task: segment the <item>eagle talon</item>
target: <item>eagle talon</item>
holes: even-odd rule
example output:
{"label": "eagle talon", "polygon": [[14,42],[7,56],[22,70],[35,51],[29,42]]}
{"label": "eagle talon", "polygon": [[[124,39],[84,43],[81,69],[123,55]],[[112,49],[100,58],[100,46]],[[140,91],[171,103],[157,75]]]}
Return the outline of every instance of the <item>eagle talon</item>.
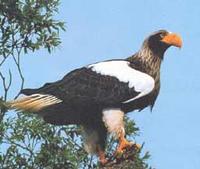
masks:
{"label": "eagle talon", "polygon": [[117,158],[121,158],[124,152],[132,147],[133,147],[137,150],[135,151],[139,151],[141,149],[141,145],[136,143],[130,142],[128,142],[124,137],[120,142],[118,147],[115,153],[114,154],[115,157]]}
{"label": "eagle talon", "polygon": [[105,166],[106,164],[107,162],[108,164],[108,161],[105,156],[105,152],[103,150],[102,151],[100,147],[97,147],[98,152],[99,160],[101,166]]}
{"label": "eagle talon", "polygon": [[124,150],[128,149],[134,145],[134,143],[130,142],[128,142],[125,138],[121,138],[119,142],[119,144],[115,153],[114,154],[115,157],[121,157],[124,152]]}
{"label": "eagle talon", "polygon": [[139,151],[140,150],[142,146],[140,144],[134,143],[133,145],[136,150]]}

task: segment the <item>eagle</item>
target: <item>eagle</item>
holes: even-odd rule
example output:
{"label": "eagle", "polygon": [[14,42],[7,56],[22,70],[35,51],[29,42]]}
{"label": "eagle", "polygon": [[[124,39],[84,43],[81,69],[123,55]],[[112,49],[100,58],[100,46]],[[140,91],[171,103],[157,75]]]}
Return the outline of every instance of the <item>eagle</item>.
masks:
{"label": "eagle", "polygon": [[116,153],[122,153],[126,148],[130,147],[133,143],[127,140],[124,127],[124,116],[129,112],[136,110],[141,110],[147,107],[152,109],[159,93],[160,87],[160,71],[161,63],[163,60],[165,51],[171,46],[181,48],[182,44],[182,40],[179,35],[165,30],[160,30],[153,33],[145,39],[139,51],[131,56],[124,59],[117,59],[107,60],[91,64],[74,70],[65,75],[62,79],[52,83],[47,83],[42,87],[35,89],[23,89],[21,92],[24,96],[12,101],[6,103],[9,108],[19,111],[26,111],[34,113],[42,117],[45,122],[55,125],[68,125],[73,124],[82,126],[85,140],[84,147],[88,153],[94,153],[98,155],[101,164],[105,164],[107,160],[105,156],[105,151],[106,141],[108,134],[113,134],[118,141]]}

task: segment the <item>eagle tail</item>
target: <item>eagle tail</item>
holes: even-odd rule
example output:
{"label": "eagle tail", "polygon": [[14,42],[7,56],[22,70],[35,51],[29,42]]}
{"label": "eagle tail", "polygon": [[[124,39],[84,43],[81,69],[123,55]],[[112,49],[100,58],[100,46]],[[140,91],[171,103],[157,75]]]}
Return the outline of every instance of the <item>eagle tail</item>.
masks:
{"label": "eagle tail", "polygon": [[60,103],[63,101],[52,95],[46,94],[32,94],[28,96],[25,96],[16,100],[6,102],[6,104],[9,109],[13,109],[19,111],[25,111],[36,112],[41,110],[49,106]]}

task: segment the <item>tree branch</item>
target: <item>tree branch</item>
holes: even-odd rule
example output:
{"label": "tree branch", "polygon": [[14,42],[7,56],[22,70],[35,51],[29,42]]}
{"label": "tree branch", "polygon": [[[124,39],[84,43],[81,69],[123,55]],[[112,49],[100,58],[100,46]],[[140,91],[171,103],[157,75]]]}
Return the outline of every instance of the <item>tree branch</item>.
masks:
{"label": "tree branch", "polygon": [[131,169],[129,168],[136,169],[140,169],[142,165],[144,168],[141,169],[149,168],[148,167],[145,163],[146,157],[149,154],[144,154],[146,155],[142,158],[139,158],[140,153],[141,149],[139,151],[138,148],[134,145],[128,149],[126,149],[123,153],[123,154],[116,156],[110,156],[108,160],[108,164],[107,162],[105,166],[100,166],[99,169]]}

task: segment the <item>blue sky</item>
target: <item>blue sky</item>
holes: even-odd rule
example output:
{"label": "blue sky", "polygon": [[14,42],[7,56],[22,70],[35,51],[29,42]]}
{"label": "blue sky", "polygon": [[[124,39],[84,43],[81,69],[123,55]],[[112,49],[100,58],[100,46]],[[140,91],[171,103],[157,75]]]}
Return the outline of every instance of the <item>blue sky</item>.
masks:
{"label": "blue sky", "polygon": [[130,0],[103,0],[99,1],[85,0],[62,0],[57,18],[66,21],[67,31],[61,33],[62,45],[51,54],[49,54],[44,50],[24,56],[22,60],[22,65],[26,80],[25,87],[39,87],[45,83],[57,80],[61,78],[68,72],[73,69],[98,61],[116,58],[125,58],[136,52],[140,47],[145,37],[154,31],[161,29],[166,29],[170,31],[179,33],[183,39],[183,47],[181,50],[172,47],[166,52],[164,61],[162,65],[161,78],[161,91],[152,113],[147,109],[141,112],[130,113],[129,116],[136,121],[141,130],[140,136],[136,138],[137,143],[141,143],[145,142],[145,150],[148,150],[152,156],[149,162],[152,166],[158,169],[197,169],[200,165],[200,134],[199,130],[200,126],[199,120],[200,116],[199,100],[200,94],[200,73],[199,69],[200,61],[200,48],[199,44],[200,38],[200,25],[199,21],[200,13],[200,1],[196,0],[185,1],[181,0],[153,0],[155,1],[141,0],[136,1]]}

